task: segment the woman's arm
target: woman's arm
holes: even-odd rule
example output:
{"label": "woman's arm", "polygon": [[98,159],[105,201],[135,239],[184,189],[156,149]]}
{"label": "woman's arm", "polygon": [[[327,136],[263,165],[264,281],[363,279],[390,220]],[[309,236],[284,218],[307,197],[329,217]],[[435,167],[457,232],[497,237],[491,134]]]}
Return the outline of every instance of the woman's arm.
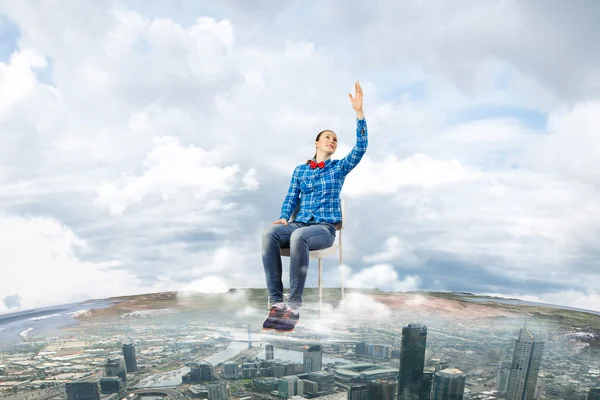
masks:
{"label": "woman's arm", "polygon": [[363,109],[363,92],[360,85],[357,81],[355,84],[355,97],[348,93],[352,106],[356,112],[357,123],[356,134],[356,143],[350,153],[342,159],[339,162],[341,170],[344,175],[348,174],[360,161],[366,152],[368,145],[368,131]]}
{"label": "woman's arm", "polygon": [[288,191],[281,208],[280,220],[284,219],[289,222],[292,213],[295,209],[297,202],[299,198],[300,191],[299,178],[299,172],[300,166],[297,166],[294,171],[291,179],[290,184]]}

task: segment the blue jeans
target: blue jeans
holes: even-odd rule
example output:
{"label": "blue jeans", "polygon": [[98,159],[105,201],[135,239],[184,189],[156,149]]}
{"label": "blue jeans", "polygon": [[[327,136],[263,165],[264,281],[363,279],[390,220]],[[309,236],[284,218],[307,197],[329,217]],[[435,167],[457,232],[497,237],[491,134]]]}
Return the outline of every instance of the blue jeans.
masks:
{"label": "blue jeans", "polygon": [[299,309],[302,304],[302,297],[310,260],[309,251],[323,249],[331,246],[335,240],[336,232],[334,224],[323,222],[317,224],[313,222],[305,223],[293,221],[287,225],[279,224],[271,225],[263,231],[262,240],[262,259],[266,278],[268,293],[272,303],[283,302],[282,264],[280,248],[290,248],[290,288],[289,305],[294,309]]}

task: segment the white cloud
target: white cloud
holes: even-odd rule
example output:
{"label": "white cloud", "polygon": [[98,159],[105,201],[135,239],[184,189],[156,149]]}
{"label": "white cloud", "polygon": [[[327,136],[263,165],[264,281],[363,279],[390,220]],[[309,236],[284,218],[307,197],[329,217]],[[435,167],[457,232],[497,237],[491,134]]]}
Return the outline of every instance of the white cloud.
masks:
{"label": "white cloud", "polygon": [[350,276],[347,282],[347,287],[364,288],[373,288],[385,291],[411,291],[418,290],[420,285],[420,281],[418,277],[414,276],[407,276],[403,279],[400,279],[398,274],[392,265],[388,264],[378,264],[361,269]]}
{"label": "white cloud", "polygon": [[429,188],[437,186],[457,184],[463,181],[474,180],[481,176],[478,172],[472,171],[461,165],[460,160],[436,160],[423,154],[417,154],[400,161],[395,155],[390,155],[380,161],[375,161],[366,155],[352,176],[344,186],[344,193],[351,196],[395,193],[403,187],[408,186],[418,186]]}
{"label": "white cloud", "polygon": [[[340,141],[337,157],[345,156],[354,143],[355,119],[346,94],[358,78],[365,88],[365,109],[370,130],[369,150],[343,186],[352,212],[345,236],[347,276],[351,285],[393,290],[427,289],[426,274],[436,274],[444,281],[444,262],[466,263],[481,269],[482,282],[469,290],[489,290],[497,274],[508,281],[503,293],[524,279],[536,279],[541,297],[547,287],[561,287],[571,303],[597,302],[580,277],[592,282],[597,226],[598,112],[597,59],[592,35],[583,35],[577,21],[592,14],[553,4],[543,9],[510,1],[453,7],[391,1],[385,13],[359,3],[352,7],[321,4],[302,13],[285,4],[254,5],[248,18],[244,4],[225,3],[217,6],[223,19],[190,12],[184,20],[171,4],[152,4],[135,11],[118,2],[107,4],[84,0],[64,6],[58,15],[52,2],[3,1],[0,11],[19,27],[18,48],[0,68],[0,199],[7,223],[22,227],[22,241],[40,254],[51,254],[54,239],[39,239],[40,226],[50,225],[67,244],[61,250],[67,261],[62,271],[73,276],[74,285],[59,284],[61,295],[46,285],[29,289],[25,272],[10,278],[25,306],[35,306],[43,293],[50,302],[86,295],[77,289],[92,281],[77,271],[88,271],[99,283],[93,296],[137,289],[194,287],[199,290],[246,286],[265,287],[258,244],[260,227],[278,213],[293,168],[313,155],[315,134],[326,127],[337,131]],[[22,250],[0,259],[0,265],[15,265],[31,273],[41,268],[31,252]],[[403,277],[391,264],[428,266]],[[548,111],[548,127],[531,128],[530,118],[542,119]],[[553,17],[565,28],[558,41]],[[77,243],[85,244],[87,251],[76,254]],[[122,283],[108,287],[107,275]],[[556,51],[569,55],[556,62]],[[44,264],[55,262],[49,255],[42,257]],[[121,269],[107,269],[115,259]]]}
{"label": "white cloud", "polygon": [[259,182],[257,178],[257,173],[256,169],[252,168],[251,169],[247,171],[243,178],[243,189],[248,190],[254,191],[258,189],[259,187]]}
{"label": "white cloud", "polygon": [[23,102],[36,91],[37,81],[34,70],[38,68],[42,68],[46,67],[46,61],[44,57],[33,49],[24,49],[20,51],[13,53],[10,57],[8,64],[0,64],[0,121],[10,114],[13,108]]}
{"label": "white cloud", "polygon": [[201,279],[193,281],[188,284],[183,286],[181,289],[183,292],[198,293],[223,293],[227,292],[230,288],[226,279],[216,276],[208,276]]}
{"label": "white cloud", "polygon": [[536,295],[518,292],[490,293],[482,293],[482,295],[493,296],[505,298],[516,299],[527,302],[564,306],[584,310],[589,310],[600,311],[600,297],[595,289],[592,289],[587,291],[579,291],[571,290],[556,292],[541,293]]}
{"label": "white cloud", "polygon": [[598,179],[598,171],[600,167],[600,161],[597,156],[600,149],[600,138],[597,134],[597,130],[600,125],[600,102],[586,102],[567,108],[560,108],[550,113],[548,119],[548,134],[540,137],[528,146],[522,156],[517,159],[526,166],[536,170],[559,174],[567,174],[571,177],[585,182]]}
{"label": "white cloud", "polygon": [[149,151],[143,163],[144,173],[139,176],[132,176],[126,175],[117,184],[105,183],[99,188],[96,203],[101,206],[105,205],[114,213],[121,213],[132,204],[141,202],[144,198],[155,193],[160,194],[165,202],[180,190],[191,190],[199,201],[204,201],[207,197],[218,196],[220,192],[228,192],[232,190],[239,169],[238,165],[221,167],[220,156],[215,152],[208,152],[196,147],[183,148],[175,137],[160,137],[152,139],[153,148]]}
{"label": "white cloud", "polygon": [[90,246],[75,234],[71,229],[50,218],[33,217],[25,218],[1,215],[0,222],[4,228],[0,234],[0,251],[2,255],[1,274],[8,279],[0,280],[0,292],[3,300],[7,297],[16,296],[19,300],[12,310],[8,308],[4,301],[0,302],[0,313],[85,300],[92,298],[98,298],[150,291],[160,288],[160,283],[147,286],[143,285],[126,270],[118,269],[121,260],[108,259],[97,262],[83,262],[77,254],[88,251]]}
{"label": "white cloud", "polygon": [[393,236],[385,240],[382,251],[371,255],[367,254],[363,258],[364,263],[382,263],[402,260],[404,262],[408,262],[416,260],[416,257],[412,253],[414,246],[402,241],[401,237]]}

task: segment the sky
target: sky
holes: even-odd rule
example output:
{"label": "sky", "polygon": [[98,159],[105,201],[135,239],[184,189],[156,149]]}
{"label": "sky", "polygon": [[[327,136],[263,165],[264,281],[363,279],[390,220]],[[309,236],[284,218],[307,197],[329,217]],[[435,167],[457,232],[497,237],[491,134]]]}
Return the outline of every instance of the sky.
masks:
{"label": "sky", "polygon": [[[364,110],[369,130],[369,148],[359,165],[347,176],[342,194],[347,203],[343,268],[346,285],[392,291],[459,291],[516,298],[600,311],[598,262],[600,231],[600,58],[595,39],[600,36],[600,3],[590,1],[528,0],[459,1],[381,0],[372,2],[291,0],[223,1],[5,0],[0,6],[0,313],[112,296],[173,290],[188,292],[222,292],[232,288],[266,288],[260,252],[261,232],[277,219],[294,167],[313,155],[315,135],[324,128],[336,131],[340,143],[333,158],[343,158],[355,143],[355,113],[347,97],[358,80],[364,89]],[[339,286],[339,259],[324,259],[324,286]],[[316,259],[308,272],[307,287],[317,285]],[[288,259],[284,259],[284,285],[288,286]]]}

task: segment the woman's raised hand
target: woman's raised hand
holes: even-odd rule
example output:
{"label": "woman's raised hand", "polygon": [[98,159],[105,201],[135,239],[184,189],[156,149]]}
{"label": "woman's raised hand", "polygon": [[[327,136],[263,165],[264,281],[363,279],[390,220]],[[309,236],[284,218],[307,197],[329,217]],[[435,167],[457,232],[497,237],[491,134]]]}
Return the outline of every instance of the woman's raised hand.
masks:
{"label": "woman's raised hand", "polygon": [[363,111],[363,91],[358,81],[356,82],[355,83],[355,93],[354,98],[349,92],[348,95],[350,100],[353,108],[354,108],[357,113]]}

